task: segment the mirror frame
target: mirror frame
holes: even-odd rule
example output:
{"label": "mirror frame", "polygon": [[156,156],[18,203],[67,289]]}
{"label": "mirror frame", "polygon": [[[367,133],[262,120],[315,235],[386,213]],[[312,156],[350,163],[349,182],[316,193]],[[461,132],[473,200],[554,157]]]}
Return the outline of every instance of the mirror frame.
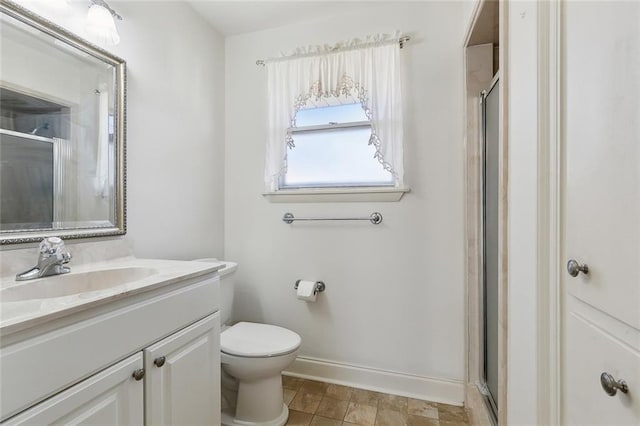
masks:
{"label": "mirror frame", "polygon": [[100,237],[126,234],[126,88],[126,62],[122,59],[91,43],[38,15],[8,0],[0,0],[0,12],[9,16],[33,28],[43,32],[79,50],[113,66],[116,72],[115,81],[115,175],[114,195],[115,201],[115,223],[110,227],[83,227],[52,229],[19,230],[0,234],[0,245],[36,242],[48,236],[56,236],[66,239]]}

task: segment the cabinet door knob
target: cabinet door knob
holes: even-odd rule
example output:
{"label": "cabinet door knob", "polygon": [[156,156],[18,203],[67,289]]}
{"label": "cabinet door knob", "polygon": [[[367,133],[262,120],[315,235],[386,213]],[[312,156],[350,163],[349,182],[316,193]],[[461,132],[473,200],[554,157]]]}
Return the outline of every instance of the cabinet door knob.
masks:
{"label": "cabinet door knob", "polygon": [[165,356],[163,356],[156,358],[154,361],[154,365],[158,366],[156,367],[161,367],[165,364],[166,360]]}
{"label": "cabinet door knob", "polygon": [[143,379],[145,375],[145,370],[143,369],[138,369],[133,372],[132,377],[137,381],[139,381]]}
{"label": "cabinet door knob", "polygon": [[588,275],[589,271],[588,265],[585,264],[581,265],[575,260],[574,259],[570,259],[567,264],[567,270],[569,274],[573,277],[577,277],[580,272],[584,272],[583,273]]}
{"label": "cabinet door knob", "polygon": [[623,393],[628,393],[628,388],[627,383],[623,380],[615,380],[613,376],[606,372],[603,372],[600,377],[601,385],[604,391],[610,396],[615,396],[618,389]]}

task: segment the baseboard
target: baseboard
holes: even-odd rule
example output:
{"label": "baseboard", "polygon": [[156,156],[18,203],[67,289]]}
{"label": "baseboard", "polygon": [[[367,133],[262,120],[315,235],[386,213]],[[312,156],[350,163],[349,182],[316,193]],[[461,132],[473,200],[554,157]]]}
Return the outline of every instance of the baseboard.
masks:
{"label": "baseboard", "polygon": [[344,364],[326,360],[306,357],[298,357],[294,362],[283,374],[291,376],[337,384],[380,392],[460,406],[464,404],[465,392],[465,384],[461,381],[431,378]]}

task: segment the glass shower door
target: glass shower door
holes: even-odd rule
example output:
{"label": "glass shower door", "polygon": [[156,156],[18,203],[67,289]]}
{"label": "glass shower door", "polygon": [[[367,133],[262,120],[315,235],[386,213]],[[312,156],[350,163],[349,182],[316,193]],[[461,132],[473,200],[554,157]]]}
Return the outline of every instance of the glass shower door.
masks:
{"label": "glass shower door", "polygon": [[483,146],[483,281],[483,332],[484,336],[483,365],[484,392],[495,415],[497,414],[498,391],[498,273],[499,267],[498,236],[499,158],[500,107],[499,100],[499,81],[496,77],[487,91],[483,91],[481,95],[482,103],[481,138]]}

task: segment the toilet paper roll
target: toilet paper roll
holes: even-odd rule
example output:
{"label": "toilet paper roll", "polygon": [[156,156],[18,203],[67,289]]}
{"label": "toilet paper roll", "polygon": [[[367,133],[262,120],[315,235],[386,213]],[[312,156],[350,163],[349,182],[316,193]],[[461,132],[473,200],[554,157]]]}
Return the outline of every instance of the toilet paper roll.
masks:
{"label": "toilet paper roll", "polygon": [[315,281],[300,280],[298,284],[297,293],[297,299],[304,300],[308,302],[315,302],[317,294],[315,293],[316,283]]}

